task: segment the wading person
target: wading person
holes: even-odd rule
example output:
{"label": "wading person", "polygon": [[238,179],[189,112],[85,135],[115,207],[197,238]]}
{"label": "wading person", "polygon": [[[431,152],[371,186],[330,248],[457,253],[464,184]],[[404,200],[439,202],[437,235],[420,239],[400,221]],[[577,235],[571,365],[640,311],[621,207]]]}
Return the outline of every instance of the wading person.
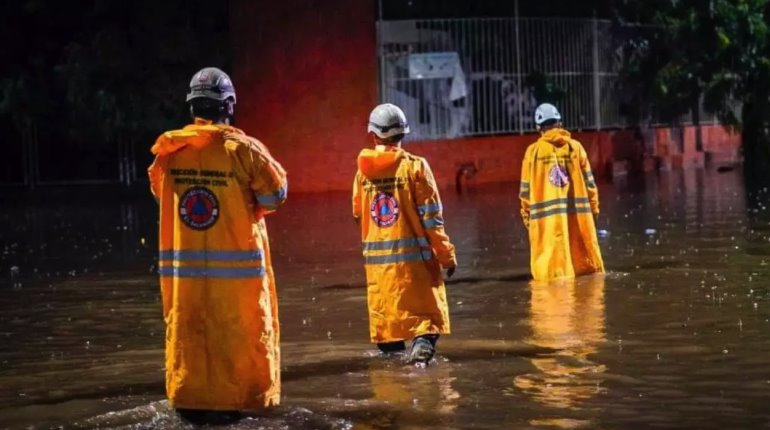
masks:
{"label": "wading person", "polygon": [[409,129],[404,112],[394,104],[383,104],[374,108],[369,119],[368,131],[373,138],[374,148],[362,150],[357,161],[358,168],[353,187],[353,214],[360,226],[367,283],[367,293],[371,340],[384,353],[406,352],[405,340],[412,340],[408,361],[428,364],[435,352],[436,342],[440,334],[449,334],[450,326],[447,299],[441,268],[447,269],[447,277],[451,277],[456,267],[455,249],[445,232],[440,198],[430,166],[426,160],[411,154],[401,148],[401,141]]}
{"label": "wading person", "polygon": [[561,115],[552,104],[543,104],[537,107],[535,114],[535,122],[541,137],[527,148],[522,167],[520,193],[522,219],[528,229],[531,254],[531,270],[535,281],[546,281],[561,278],[572,278],[576,276],[605,271],[598,242],[594,217],[599,215],[598,193],[586,152],[580,142],[571,138],[570,132],[562,128]]}
{"label": "wading person", "polygon": [[264,145],[231,125],[236,97],[231,79],[218,68],[204,68],[193,76],[187,97],[194,123],[181,129],[167,132],[159,137],[151,150],[156,157],[148,172],[152,191],[160,205],[159,268],[163,310],[166,327],[166,390],[170,405],[190,421],[214,419],[225,416],[238,417],[238,411],[258,410],[278,404],[280,395],[280,370],[279,328],[276,293],[264,216],[279,207],[287,197],[286,171],[272,157]]}

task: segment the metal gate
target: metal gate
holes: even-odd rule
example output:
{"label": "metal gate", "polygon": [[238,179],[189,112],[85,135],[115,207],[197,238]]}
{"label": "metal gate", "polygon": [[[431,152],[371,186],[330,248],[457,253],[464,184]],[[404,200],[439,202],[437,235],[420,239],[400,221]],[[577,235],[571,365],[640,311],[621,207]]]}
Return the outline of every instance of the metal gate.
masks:
{"label": "metal gate", "polygon": [[443,139],[470,136],[521,133],[534,131],[533,112],[538,102],[533,89],[537,80],[546,81],[561,97],[556,103],[563,115],[565,126],[574,130],[594,130],[629,126],[621,114],[618,78],[622,57],[620,48],[612,37],[610,21],[592,19],[491,18],[390,21],[377,22],[380,100],[397,104],[405,110],[412,128],[411,140]]}

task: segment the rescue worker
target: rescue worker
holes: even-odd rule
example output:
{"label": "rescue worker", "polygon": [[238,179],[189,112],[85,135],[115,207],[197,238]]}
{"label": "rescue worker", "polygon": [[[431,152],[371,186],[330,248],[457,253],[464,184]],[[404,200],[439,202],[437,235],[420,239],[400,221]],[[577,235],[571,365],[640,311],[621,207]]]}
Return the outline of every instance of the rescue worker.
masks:
{"label": "rescue worker", "polygon": [[216,68],[204,68],[193,76],[187,97],[194,123],[181,129],[163,133],[151,149],[156,158],[148,170],[152,192],[160,205],[159,268],[163,310],[166,327],[166,390],[170,405],[190,420],[213,411],[233,411],[258,410],[278,404],[280,395],[280,360],[277,298],[264,216],[278,208],[287,197],[286,173],[261,142],[231,125],[237,96],[228,74]]}
{"label": "rescue worker", "polygon": [[408,362],[427,364],[433,356],[439,335],[450,333],[449,311],[441,268],[447,269],[447,277],[452,277],[457,264],[455,249],[445,231],[441,201],[430,166],[425,159],[411,154],[401,148],[401,141],[410,130],[403,111],[393,104],[383,104],[374,108],[369,119],[368,130],[375,145],[373,149],[362,149],[357,160],[358,168],[353,185],[353,216],[360,225],[367,282],[367,293],[371,340],[384,353],[406,352],[405,341],[412,339]]}
{"label": "rescue worker", "polygon": [[573,278],[580,275],[604,271],[604,266],[598,242],[594,217],[599,215],[598,192],[585,149],[577,140],[573,139],[568,131],[562,128],[561,116],[556,107],[548,103],[538,106],[535,112],[535,122],[541,137],[527,148],[523,162],[520,189],[521,215],[529,234],[531,254],[531,270],[535,281],[546,281],[559,278]]}

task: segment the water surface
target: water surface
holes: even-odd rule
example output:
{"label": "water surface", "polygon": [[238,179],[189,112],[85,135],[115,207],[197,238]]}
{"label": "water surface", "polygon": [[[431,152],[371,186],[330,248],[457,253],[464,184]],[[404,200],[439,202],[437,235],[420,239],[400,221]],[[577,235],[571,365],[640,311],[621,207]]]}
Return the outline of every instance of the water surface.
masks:
{"label": "water surface", "polygon": [[[748,197],[740,173],[686,171],[618,181],[601,187],[601,228],[609,232],[600,240],[609,274],[553,284],[531,284],[528,279],[528,243],[519,218],[515,185],[472,188],[463,196],[444,191],[448,231],[457,246],[461,266],[448,286],[453,334],[440,339],[437,361],[424,370],[406,365],[397,358],[379,358],[369,344],[364,282],[358,233],[351,219],[348,194],[291,195],[289,204],[268,220],[279,291],[283,348],[283,405],[267,414],[249,416],[225,428],[320,429],[673,428],[766,428],[770,427],[770,215],[767,190]],[[156,209],[151,197],[90,200],[76,194],[54,201],[2,202],[0,222],[0,428],[184,428],[168,407],[163,396],[163,327],[156,274]]]}

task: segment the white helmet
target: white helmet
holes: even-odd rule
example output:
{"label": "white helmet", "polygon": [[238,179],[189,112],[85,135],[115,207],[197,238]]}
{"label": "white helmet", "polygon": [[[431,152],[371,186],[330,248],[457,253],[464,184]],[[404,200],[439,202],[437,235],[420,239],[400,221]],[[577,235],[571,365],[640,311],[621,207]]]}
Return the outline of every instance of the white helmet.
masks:
{"label": "white helmet", "polygon": [[403,111],[398,106],[388,103],[377,105],[371,112],[367,130],[384,139],[401,134],[408,134],[410,130],[406,117]]}
{"label": "white helmet", "polygon": [[547,103],[543,103],[536,108],[535,113],[534,120],[535,118],[535,124],[539,126],[548,121],[551,120],[561,121],[561,116],[559,112],[555,106],[551,104]]}

